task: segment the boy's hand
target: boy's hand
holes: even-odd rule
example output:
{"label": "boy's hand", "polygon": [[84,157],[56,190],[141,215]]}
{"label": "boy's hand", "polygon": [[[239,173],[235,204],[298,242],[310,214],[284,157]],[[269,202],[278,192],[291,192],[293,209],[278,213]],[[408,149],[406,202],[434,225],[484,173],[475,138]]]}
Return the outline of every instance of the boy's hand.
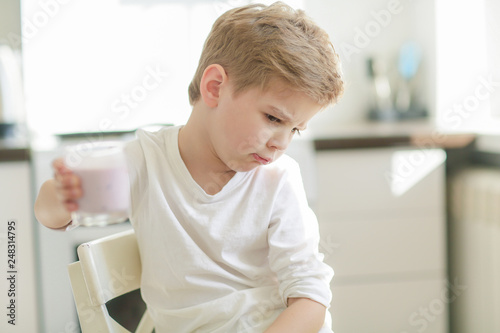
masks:
{"label": "boy's hand", "polygon": [[56,193],[57,199],[63,204],[68,212],[75,211],[78,209],[78,205],[76,201],[81,197],[83,193],[81,185],[81,181],[79,177],[70,170],[65,164],[63,158],[59,158],[53,161],[52,165],[54,172],[54,177]]}

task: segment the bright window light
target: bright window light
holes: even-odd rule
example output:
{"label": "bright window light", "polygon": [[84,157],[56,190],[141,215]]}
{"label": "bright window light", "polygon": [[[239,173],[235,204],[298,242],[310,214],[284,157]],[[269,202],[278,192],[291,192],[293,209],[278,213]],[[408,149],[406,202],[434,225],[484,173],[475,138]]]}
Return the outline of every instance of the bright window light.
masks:
{"label": "bright window light", "polygon": [[480,133],[500,132],[500,121],[493,119],[491,110],[490,101],[492,97],[500,93],[500,89],[497,78],[493,77],[491,69],[488,64],[487,31],[485,17],[486,13],[484,0],[442,0],[436,1],[437,33],[437,110],[436,123],[441,129],[449,131],[472,131]]}
{"label": "bright window light", "polygon": [[[255,1],[159,0],[92,0],[80,1],[52,0],[48,1],[22,0],[23,58],[28,125],[32,131],[42,134],[81,132],[101,132],[134,129],[145,125],[163,123],[185,124],[191,110],[188,100],[187,89],[196,68],[204,41],[215,19],[226,10]],[[302,0],[287,1],[293,7],[302,8]],[[263,1],[270,4],[275,1]]]}

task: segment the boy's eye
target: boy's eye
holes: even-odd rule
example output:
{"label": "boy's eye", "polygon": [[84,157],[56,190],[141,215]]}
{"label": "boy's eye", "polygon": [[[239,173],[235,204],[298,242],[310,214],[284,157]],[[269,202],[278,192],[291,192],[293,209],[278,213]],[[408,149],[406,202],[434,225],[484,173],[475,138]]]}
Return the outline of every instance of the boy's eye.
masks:
{"label": "boy's eye", "polygon": [[[281,119],[275,117],[269,114],[266,114],[266,116],[270,122],[277,123],[281,123]],[[291,134],[298,134],[300,137],[301,133],[300,130],[297,128],[293,128],[291,132],[293,133]]]}
{"label": "boy's eye", "polygon": [[266,115],[269,120],[269,121],[274,122],[280,123],[281,121],[280,119],[268,114]]}

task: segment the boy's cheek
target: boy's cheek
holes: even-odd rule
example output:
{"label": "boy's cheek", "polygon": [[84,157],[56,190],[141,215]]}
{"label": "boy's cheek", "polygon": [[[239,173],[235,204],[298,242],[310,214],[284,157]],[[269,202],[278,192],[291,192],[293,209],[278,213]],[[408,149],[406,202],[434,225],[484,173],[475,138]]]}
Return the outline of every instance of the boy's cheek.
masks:
{"label": "boy's cheek", "polygon": [[240,143],[237,148],[238,153],[248,153],[254,150],[255,150],[255,148],[259,146],[258,142],[256,138],[257,137],[248,137]]}

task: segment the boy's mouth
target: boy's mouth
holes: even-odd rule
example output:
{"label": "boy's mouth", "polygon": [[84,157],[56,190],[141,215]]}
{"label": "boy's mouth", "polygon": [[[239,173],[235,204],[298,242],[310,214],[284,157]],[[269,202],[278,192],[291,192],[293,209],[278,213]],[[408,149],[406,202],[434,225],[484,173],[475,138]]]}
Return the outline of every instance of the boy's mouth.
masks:
{"label": "boy's mouth", "polygon": [[255,153],[254,152],[253,156],[256,161],[262,164],[266,165],[272,162],[272,159],[268,158],[261,157],[261,156]]}

